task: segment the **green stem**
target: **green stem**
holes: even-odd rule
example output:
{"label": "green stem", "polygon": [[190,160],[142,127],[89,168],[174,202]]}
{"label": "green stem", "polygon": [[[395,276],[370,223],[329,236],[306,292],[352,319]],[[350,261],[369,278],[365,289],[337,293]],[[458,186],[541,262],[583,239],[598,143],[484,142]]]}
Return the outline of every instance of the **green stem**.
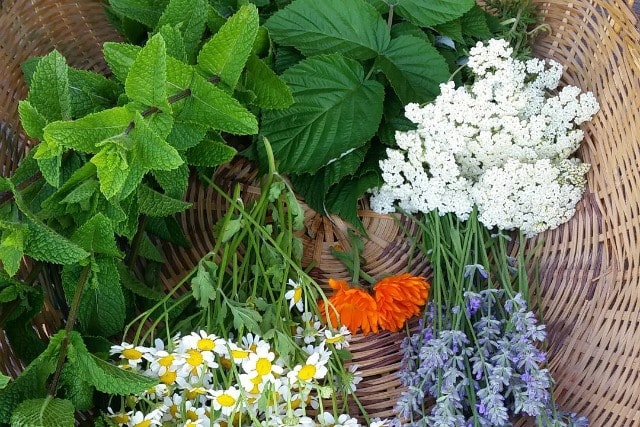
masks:
{"label": "green stem", "polygon": [[91,271],[91,266],[89,263],[82,271],[79,280],[70,309],[65,328],[64,336],[60,347],[60,351],[55,372],[49,389],[49,394],[54,397],[58,386],[58,385],[64,364],[67,355],[67,351],[70,339],[69,337],[77,317],[79,307],[83,291]]}

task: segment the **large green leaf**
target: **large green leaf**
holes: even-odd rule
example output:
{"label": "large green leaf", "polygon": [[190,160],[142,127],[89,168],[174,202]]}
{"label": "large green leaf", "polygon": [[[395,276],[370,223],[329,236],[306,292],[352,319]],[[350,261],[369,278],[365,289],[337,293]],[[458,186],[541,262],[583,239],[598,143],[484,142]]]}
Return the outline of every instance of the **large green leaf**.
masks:
{"label": "large green leaf", "polygon": [[281,45],[293,46],[308,56],[331,53],[340,53],[353,58],[362,60],[372,58],[387,47],[390,38],[388,26],[374,7],[362,0],[325,0],[321,1],[313,0],[298,0],[276,13],[264,23],[274,40]]}
{"label": "large green leaf", "polygon": [[103,213],[99,212],[74,232],[72,240],[88,252],[94,253],[98,253],[115,257],[122,257],[123,255],[117,248],[114,236],[115,231],[112,222]]}
{"label": "large green leaf", "polygon": [[130,19],[134,20],[143,24],[150,28],[154,28],[163,12],[168,1],[166,0],[109,0],[111,8],[116,12]]}
{"label": "large green leaf", "polygon": [[196,166],[213,167],[229,162],[236,155],[237,151],[232,147],[228,145],[223,141],[217,140],[203,139],[198,145],[187,150],[186,155],[189,164]]}
{"label": "large green leaf", "polygon": [[137,195],[140,213],[155,217],[162,217],[174,214],[183,211],[191,206],[191,204],[162,194],[142,184],[138,189]]}
{"label": "large green leaf", "polygon": [[275,156],[279,161],[279,171],[289,173],[312,173],[348,151],[363,145],[375,134],[381,119],[384,89],[379,82],[364,79],[364,71],[361,65],[354,60],[345,58],[340,55],[326,55],[308,59],[288,69],[282,76],[291,88],[294,96],[294,103],[289,109],[268,111],[264,114],[262,130],[271,143]]}
{"label": "large green leaf", "polygon": [[223,85],[233,91],[254,45],[259,25],[258,9],[253,5],[244,5],[237,11],[203,47],[198,56],[198,65],[210,76],[218,76]]}
{"label": "large green leaf", "polygon": [[177,26],[181,32],[185,50],[189,58],[194,57],[206,26],[207,8],[207,0],[170,0],[168,5],[159,20],[157,26],[158,29],[164,25]]}
{"label": "large green leaf", "polygon": [[189,166],[185,163],[177,168],[169,171],[154,170],[152,173],[154,177],[160,186],[169,197],[181,199],[183,198],[188,186],[189,176]]}
{"label": "large green leaf", "polygon": [[139,156],[138,160],[142,166],[148,169],[167,170],[175,169],[184,163],[182,158],[176,149],[170,145],[155,132],[152,131],[146,119],[141,116],[140,113],[136,112],[135,123],[135,127],[130,134],[134,141],[136,150]]}
{"label": "large green leaf", "polygon": [[129,70],[141,48],[141,47],[134,45],[123,43],[109,42],[105,42],[103,46],[103,53],[109,67],[118,80],[125,83]]}
{"label": "large green leaf", "polygon": [[71,112],[69,88],[69,82],[67,70],[67,65],[63,56],[58,52],[54,50],[39,61],[31,80],[30,90],[28,100],[34,108],[42,114],[48,121],[61,120],[67,120],[71,118]]}
{"label": "large green leaf", "polygon": [[116,105],[118,96],[121,92],[121,88],[115,81],[108,79],[102,75],[88,71],[74,69],[69,67],[68,69],[71,106],[71,113],[73,117],[80,117],[106,109]]}
{"label": "large green leaf", "polygon": [[100,183],[100,190],[108,200],[119,195],[125,184],[130,173],[129,163],[127,160],[127,150],[117,144],[107,141],[107,144],[103,147],[101,151],[91,158],[90,162],[96,166],[98,176]]}
{"label": "large green leaf", "polygon": [[127,128],[133,119],[134,112],[124,107],[115,107],[110,109],[91,114],[73,121],[58,121],[50,123],[44,128],[44,137],[47,142],[58,146],[67,147],[82,152],[91,153],[95,153],[100,150],[96,145],[106,139],[121,133]]}
{"label": "large green leaf", "polygon": [[246,89],[251,90],[256,96],[255,104],[262,108],[269,109],[281,109],[289,107],[293,102],[293,97],[290,89],[283,80],[278,77],[275,73],[265,62],[252,54],[247,61],[245,75],[245,85]]}
{"label": "large green leaf", "polygon": [[74,264],[90,255],[79,246],[49,228],[35,219],[32,219],[27,222],[28,228],[28,236],[25,243],[24,252],[34,259],[63,265]]}
{"label": "large green leaf", "polygon": [[43,139],[43,130],[47,123],[46,118],[41,114],[37,110],[29,101],[25,100],[19,101],[18,110],[22,126],[28,135],[33,138]]}
{"label": "large green leaf", "polygon": [[404,35],[392,40],[387,48],[381,55],[378,60],[379,65],[389,80],[394,90],[404,105],[413,102],[423,103],[433,99],[440,93],[439,84],[447,81],[450,74],[446,61],[431,44],[420,38]]}
{"label": "large green leaf", "polygon": [[431,0],[427,1],[421,0],[398,0],[395,7],[396,13],[411,22],[420,26],[427,27],[447,22],[460,17],[475,5],[475,0]]}
{"label": "large green leaf", "polygon": [[14,427],[69,427],[74,425],[74,420],[75,409],[72,401],[47,396],[46,398],[26,400],[17,407],[11,418],[11,425]]}
{"label": "large green leaf", "polygon": [[10,231],[8,230],[2,233],[2,240],[0,243],[0,260],[4,269],[10,276],[14,276],[18,272],[23,255],[26,237],[25,228],[20,228]]}
{"label": "large green leaf", "polygon": [[160,34],[156,34],[148,40],[147,44],[140,51],[130,68],[125,81],[125,90],[127,95],[130,99],[141,103],[148,106],[153,106],[165,111],[170,111],[170,107],[167,100],[166,87],[166,48],[164,40]]}

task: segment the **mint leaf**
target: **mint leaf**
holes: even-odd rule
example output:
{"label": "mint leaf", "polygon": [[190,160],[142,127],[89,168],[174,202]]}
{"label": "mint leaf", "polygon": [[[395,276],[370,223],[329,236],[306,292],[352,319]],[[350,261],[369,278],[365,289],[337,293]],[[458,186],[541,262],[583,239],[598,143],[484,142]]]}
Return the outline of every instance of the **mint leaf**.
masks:
{"label": "mint leaf", "polygon": [[76,332],[71,332],[70,336],[69,355],[70,362],[75,365],[78,370],[84,373],[84,379],[98,390],[110,394],[128,395],[129,394],[137,394],[147,390],[157,384],[157,381],[152,378],[131,371],[127,371],[105,361],[88,352],[80,334]]}
{"label": "mint leaf", "polygon": [[47,396],[46,383],[48,378],[55,370],[61,341],[65,331],[60,331],[50,338],[49,344],[45,350],[27,366],[20,376],[10,383],[4,389],[0,390],[0,423],[11,423],[11,417],[20,403],[26,399],[38,398]]}
{"label": "mint leaf", "polygon": [[191,244],[184,234],[182,227],[174,217],[147,217],[146,226],[146,231],[162,239],[180,246],[187,247],[191,247]]}
{"label": "mint leaf", "polygon": [[184,202],[164,195],[150,188],[145,185],[141,185],[138,189],[137,194],[140,214],[141,213],[154,217],[162,217],[171,215],[175,213],[181,212],[187,209],[191,206],[191,203]]}
{"label": "mint leaf", "polygon": [[25,243],[24,252],[31,257],[36,260],[65,265],[74,264],[90,255],[79,246],[54,231],[38,221],[31,219],[27,219],[28,232],[28,236]]}
{"label": "mint leaf", "polygon": [[127,158],[126,150],[116,144],[110,143],[101,148],[103,149],[91,158],[90,162],[96,166],[98,176],[100,183],[100,189],[106,198],[110,199],[119,194],[123,188],[129,174],[129,165]]}
{"label": "mint leaf", "polygon": [[126,78],[125,85],[126,95],[131,99],[148,106],[153,106],[165,111],[170,111],[170,107],[168,101],[165,87],[166,81],[166,48],[164,40],[160,34],[156,34],[148,40],[146,44],[140,51],[130,68]]}
{"label": "mint leaf", "polygon": [[135,126],[130,134],[135,143],[135,149],[139,156],[139,161],[142,166],[148,169],[165,170],[171,170],[176,168],[183,164],[184,162],[178,151],[169,144],[154,132],[150,128],[145,119],[141,116],[139,112],[136,112],[135,122]]}
{"label": "mint leaf", "polygon": [[184,100],[177,103],[183,103],[181,112],[176,116],[176,120],[208,126],[213,129],[218,129],[232,134],[243,135],[257,134],[258,130],[257,119],[243,106],[235,99],[225,92],[206,81],[203,77],[194,74],[191,88],[191,96]]}
{"label": "mint leaf", "polygon": [[63,392],[63,397],[72,402],[73,406],[78,410],[82,411],[91,409],[94,405],[93,398],[94,390],[93,386],[88,383],[84,380],[84,372],[76,368],[74,364],[68,363],[65,364],[60,377],[60,387]]}
{"label": "mint leaf", "polygon": [[395,10],[398,15],[419,26],[428,27],[447,22],[460,17],[474,6],[475,0],[430,0],[428,3],[421,0],[399,0],[395,6]]}
{"label": "mint leaf", "polygon": [[12,378],[1,373],[0,374],[0,390],[4,389],[9,383],[11,379]]}
{"label": "mint leaf", "polygon": [[48,121],[61,120],[69,120],[71,117],[71,113],[69,89],[69,82],[66,62],[63,56],[58,52],[54,50],[49,54],[40,59],[32,76],[29,95],[27,99],[33,107],[43,115]]}
{"label": "mint leaf", "polygon": [[75,411],[73,403],[67,400],[55,398],[50,395],[42,399],[33,399],[24,401],[16,408],[14,413],[11,418],[11,423],[12,427],[68,427],[74,425],[75,421],[74,415]]}
{"label": "mint leaf", "polygon": [[159,301],[166,297],[164,293],[151,288],[142,282],[135,278],[131,271],[124,264],[120,263],[118,266],[122,284],[124,288],[130,291],[134,294],[152,301]]}
{"label": "mint leaf", "polygon": [[115,232],[113,225],[110,219],[106,217],[103,213],[99,212],[74,232],[72,240],[88,252],[91,253],[98,253],[118,258],[122,258],[123,254],[118,250],[114,236]]}
{"label": "mint leaf", "polygon": [[293,102],[293,97],[290,89],[283,80],[260,59],[256,55],[251,55],[247,61],[245,75],[245,88],[255,93],[256,97],[255,104],[262,108],[269,109],[281,109],[289,107]]}
{"label": "mint leaf", "polygon": [[174,26],[168,25],[163,25],[157,33],[161,35],[165,41],[167,54],[181,61],[186,61],[187,57],[183,37],[178,27],[179,25]]}
{"label": "mint leaf", "polygon": [[162,254],[149,238],[146,234],[143,234],[140,244],[138,252],[139,256],[143,257],[150,260],[160,263],[164,263],[167,261]]}
{"label": "mint leaf", "polygon": [[440,93],[439,84],[447,81],[450,74],[446,61],[431,44],[420,38],[404,35],[391,40],[389,46],[381,55],[378,60],[378,64],[385,74],[402,103],[406,105],[411,102],[423,103],[433,99]]}
{"label": "mint leaf", "polygon": [[43,130],[47,123],[46,118],[38,112],[36,108],[27,100],[19,100],[18,111],[20,116],[20,120],[23,127],[28,136],[35,138],[42,139],[44,135]]}
{"label": "mint leaf", "polygon": [[128,126],[133,119],[135,113],[124,107],[115,107],[110,109],[91,114],[73,121],[56,121],[48,124],[44,129],[44,138],[48,143],[63,147],[71,148],[77,151],[88,153],[96,153],[99,149],[98,144],[106,139],[122,133]]}
{"label": "mint leaf", "polygon": [[77,70],[70,67],[68,69],[71,110],[72,117],[80,117],[109,108],[115,105],[121,90],[117,83],[104,77],[103,75],[83,70]]}
{"label": "mint leaf", "polygon": [[[43,151],[39,150],[36,152],[36,156],[38,166],[43,176],[49,185],[55,188],[59,186],[61,169],[62,158],[61,154],[56,155],[52,157],[38,158],[37,156]],[[40,143],[37,148],[43,148],[48,145]]]}
{"label": "mint leaf", "polygon": [[70,204],[83,202],[89,200],[99,189],[99,182],[95,179],[90,178],[83,182],[77,187],[67,194],[67,196],[62,199],[60,203],[66,204]]}
{"label": "mint leaf", "polygon": [[170,0],[168,5],[159,20],[156,29],[166,25],[177,26],[181,30],[185,50],[189,58],[193,57],[202,37],[206,25],[207,9],[207,5],[206,0]]}
{"label": "mint leaf", "polygon": [[312,173],[349,150],[361,146],[375,135],[382,116],[384,89],[377,81],[365,80],[363,67],[354,60],[345,58],[339,55],[325,55],[307,59],[288,69],[282,76],[292,90],[295,102],[290,108],[283,110],[272,110],[264,112],[262,130],[271,143],[276,158],[280,160],[279,171],[286,173]]}
{"label": "mint leaf", "polygon": [[105,42],[103,45],[103,52],[107,63],[110,69],[117,79],[124,83],[125,83],[129,71],[139,52],[142,48],[131,44],[111,42]]}
{"label": "mint leaf", "polygon": [[233,91],[254,45],[259,25],[258,9],[253,5],[244,5],[236,12],[202,48],[198,56],[198,65],[210,76],[218,76],[224,86]]}
{"label": "mint leaf", "polygon": [[228,145],[223,141],[205,139],[196,146],[188,150],[186,153],[188,163],[195,166],[212,167],[226,163],[233,159],[237,152],[234,148]]}
{"label": "mint leaf", "polygon": [[37,162],[34,157],[35,150],[30,150],[21,161],[16,169],[10,179],[12,184],[15,186],[18,186],[26,181],[38,173],[39,169]]}
{"label": "mint leaf", "polygon": [[365,235],[366,231],[358,215],[358,200],[368,189],[376,187],[381,184],[381,179],[378,172],[368,172],[353,179],[348,180],[344,180],[333,187],[327,196],[326,203],[326,210],[349,222]]}
{"label": "mint leaf", "polygon": [[109,0],[112,10],[130,19],[134,20],[143,24],[150,28],[154,28],[156,25],[167,3],[167,0]]}
{"label": "mint leaf", "polygon": [[175,148],[182,151],[195,146],[205,137],[207,131],[207,127],[191,123],[187,123],[176,121],[174,124],[170,134],[168,135],[167,140],[168,143]]}
{"label": "mint leaf", "polygon": [[191,282],[193,296],[197,303],[201,308],[205,308],[209,306],[210,302],[215,300],[217,294],[216,289],[216,279],[218,267],[215,262],[204,259],[202,259],[198,264],[196,275]]}
{"label": "mint leaf", "polygon": [[372,58],[385,49],[390,40],[389,29],[385,22],[375,8],[363,0],[324,0],[320,2],[313,0],[297,0],[275,14],[266,21],[265,25],[276,42],[282,45],[295,47],[307,56],[334,53],[340,53],[355,59],[364,60]]}
{"label": "mint leaf", "polygon": [[[82,295],[78,311],[78,318],[83,329],[87,333],[94,335],[107,337],[120,332],[124,326],[125,314],[125,303],[115,259],[108,257],[96,256],[91,262],[91,271]],[[68,265],[63,268],[62,275],[63,288],[68,302],[74,297],[83,267],[76,265]]]}
{"label": "mint leaf", "polygon": [[13,231],[3,233],[1,242],[0,243],[0,260],[4,269],[9,276],[13,276],[18,272],[22,258],[24,254],[25,240],[26,240],[25,231],[23,228],[19,228]]}
{"label": "mint leaf", "polygon": [[181,199],[183,198],[188,187],[189,175],[189,169],[186,163],[177,168],[169,171],[153,170],[152,174],[166,195],[173,198]]}

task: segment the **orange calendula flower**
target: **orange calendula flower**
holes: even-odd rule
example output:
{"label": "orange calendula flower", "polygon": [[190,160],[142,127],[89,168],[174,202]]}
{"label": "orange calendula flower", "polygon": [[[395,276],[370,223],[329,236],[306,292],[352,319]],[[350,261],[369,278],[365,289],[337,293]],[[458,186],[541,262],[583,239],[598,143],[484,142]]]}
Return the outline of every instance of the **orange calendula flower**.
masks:
{"label": "orange calendula flower", "polygon": [[[346,281],[330,279],[329,284],[335,291],[328,301],[334,306],[327,309],[332,326],[336,326],[341,323],[347,327],[352,333],[356,333],[360,328],[365,335],[371,332],[378,333],[378,314],[376,301],[369,293],[362,289],[350,287]],[[319,308],[322,315],[326,317],[324,300],[319,303]]]}
{"label": "orange calendula flower", "polygon": [[426,303],[430,289],[430,285],[423,277],[413,276],[407,273],[386,277],[379,281],[374,286],[375,296],[378,312],[378,320],[380,328],[391,331],[398,331],[410,317],[420,314],[422,306]]}

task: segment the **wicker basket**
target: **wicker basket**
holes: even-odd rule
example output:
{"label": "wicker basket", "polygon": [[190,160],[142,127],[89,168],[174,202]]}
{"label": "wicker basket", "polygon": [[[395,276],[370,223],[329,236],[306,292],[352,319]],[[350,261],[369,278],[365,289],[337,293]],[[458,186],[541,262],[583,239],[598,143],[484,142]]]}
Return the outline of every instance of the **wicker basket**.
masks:
{"label": "wicker basket", "polygon": [[[562,81],[596,93],[602,110],[584,129],[587,136],[579,155],[593,166],[588,175],[588,188],[573,220],[559,228],[544,234],[541,255],[542,306],[549,331],[551,368],[557,381],[556,394],[559,405],[588,417],[592,426],[640,426],[640,198],[640,145],[638,139],[640,120],[640,34],[631,8],[633,1],[611,0],[535,1],[550,32],[536,42],[535,55],[555,59],[568,68]],[[100,0],[5,0],[0,2],[0,161],[3,176],[9,175],[31,144],[24,136],[17,117],[17,101],[27,96],[19,65],[26,58],[47,53],[54,47],[63,52],[71,65],[96,71],[106,71],[101,54],[101,42],[119,38],[106,21]],[[400,388],[394,373],[398,367],[400,334],[386,334],[357,339],[352,348],[365,378],[358,388],[361,399],[371,416],[389,416]],[[193,181],[187,197],[195,206],[181,217],[193,245],[192,249],[164,248],[169,262],[162,273],[167,287],[194,265],[211,246],[211,225],[224,205],[211,190]],[[372,214],[363,202],[361,214],[372,238],[367,244],[365,269],[371,274],[402,270],[409,259],[399,226],[393,218]],[[344,244],[344,225],[307,210],[306,260],[316,259],[316,278],[345,277],[347,272],[329,254],[329,246]],[[217,179],[245,183],[245,195],[256,191],[251,165],[241,162],[224,169]],[[15,376],[21,367],[4,335],[0,332],[0,370]],[[36,327],[44,335],[60,323],[60,315],[49,309]],[[414,271],[425,271],[427,264],[417,259]]]}

